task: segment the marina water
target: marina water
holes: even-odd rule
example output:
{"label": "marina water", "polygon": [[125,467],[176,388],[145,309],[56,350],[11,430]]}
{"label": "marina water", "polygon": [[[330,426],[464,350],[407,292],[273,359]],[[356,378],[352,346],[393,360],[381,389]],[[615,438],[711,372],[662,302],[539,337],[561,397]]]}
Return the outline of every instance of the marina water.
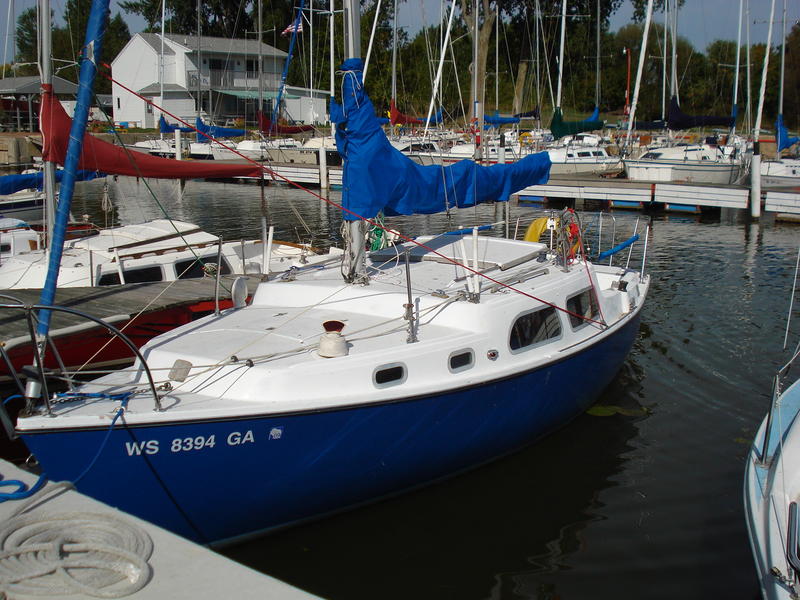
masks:
{"label": "marina water", "polygon": [[[788,355],[781,350],[800,233],[797,225],[777,223],[768,218],[749,224],[740,213],[720,216],[654,215],[646,266],[653,279],[637,342],[624,368],[592,409],[558,432],[518,453],[433,486],[222,550],[229,557],[328,599],[594,599],[757,598],[758,590],[742,509],[742,478],[746,451],[768,406],[772,374]],[[259,186],[190,182],[183,188],[171,182],[156,185],[159,202],[153,201],[143,184],[127,179],[108,189],[123,224],[166,215],[193,223],[228,240],[261,236],[260,216],[267,213],[276,227],[275,239],[309,242],[322,248],[339,238],[340,212],[306,193],[280,186]],[[389,223],[409,236],[501,221],[502,206],[484,206],[451,214],[392,219]],[[72,210],[102,224],[102,182],[82,183]],[[512,206],[511,230],[541,213],[543,209]],[[618,230],[631,231],[639,213],[615,212]],[[211,477],[224,486],[225,473]]]}

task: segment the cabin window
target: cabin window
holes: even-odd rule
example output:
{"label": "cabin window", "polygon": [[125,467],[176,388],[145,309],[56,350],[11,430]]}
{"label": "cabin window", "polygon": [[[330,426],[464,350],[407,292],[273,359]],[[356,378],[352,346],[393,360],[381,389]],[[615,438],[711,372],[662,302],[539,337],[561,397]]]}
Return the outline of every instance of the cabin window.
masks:
{"label": "cabin window", "polygon": [[471,368],[474,363],[474,353],[470,350],[465,351],[461,351],[451,354],[449,358],[449,368],[451,372],[459,372]]}
{"label": "cabin window", "polygon": [[580,151],[582,152],[578,152],[578,156],[581,157],[589,157],[591,156],[591,152],[587,151]]}
{"label": "cabin window", "polygon": [[524,314],[517,318],[512,327],[509,340],[510,349],[514,351],[528,348],[551,339],[561,336],[561,324],[555,308],[547,307],[542,309]]}
{"label": "cabin window", "polygon": [[599,310],[595,295],[589,288],[580,293],[567,299],[567,309],[569,312],[569,320],[573,330],[589,323],[586,319],[595,320],[599,314]]}
{"label": "cabin window", "polygon": [[120,109],[121,105],[120,104],[120,99],[119,97],[116,99],[117,109]]}
{"label": "cabin window", "polygon": [[398,364],[382,366],[374,372],[374,384],[379,387],[384,387],[401,383],[406,380],[406,375],[405,366]]}
{"label": "cabin window", "polygon": [[0,244],[0,252],[10,252],[11,250],[11,244],[9,243],[2,243],[4,244]]}
{"label": "cabin window", "polygon": [[569,158],[573,158],[575,157],[574,153],[567,153],[567,157]]}
{"label": "cabin window", "polygon": [[[209,264],[216,268],[217,259],[217,255],[209,255],[195,259],[190,259],[176,262],[175,267],[176,279],[188,279],[201,278],[206,274],[202,265]],[[221,274],[230,274],[231,270],[226,260],[223,258],[221,262]]]}
{"label": "cabin window", "polygon": [[[135,283],[156,282],[164,280],[162,268],[158,266],[147,267],[131,269],[124,269],[123,272],[126,283]],[[101,286],[121,284],[118,272],[116,270],[103,274],[98,280],[97,285]]]}
{"label": "cabin window", "polygon": [[593,151],[593,153],[592,154],[597,157],[601,157],[603,156],[603,152],[601,151]]}

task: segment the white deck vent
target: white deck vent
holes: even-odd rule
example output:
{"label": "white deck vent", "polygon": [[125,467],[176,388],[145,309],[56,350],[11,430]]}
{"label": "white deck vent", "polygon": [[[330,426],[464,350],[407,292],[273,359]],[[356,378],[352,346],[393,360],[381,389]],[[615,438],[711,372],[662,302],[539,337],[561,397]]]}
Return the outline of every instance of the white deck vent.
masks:
{"label": "white deck vent", "polygon": [[346,339],[341,332],[345,325],[342,321],[332,320],[322,323],[325,331],[320,338],[318,353],[321,357],[328,358],[342,357],[348,355],[348,345]]}

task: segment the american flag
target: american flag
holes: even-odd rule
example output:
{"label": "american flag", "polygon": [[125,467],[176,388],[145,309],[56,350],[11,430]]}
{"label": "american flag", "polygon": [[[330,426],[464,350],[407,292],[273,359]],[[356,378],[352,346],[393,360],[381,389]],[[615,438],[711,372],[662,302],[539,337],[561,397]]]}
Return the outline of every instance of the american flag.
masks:
{"label": "american flag", "polygon": [[303,33],[303,25],[301,20],[296,26],[295,23],[292,23],[283,30],[281,34],[283,36],[287,36],[291,34],[296,29],[297,33],[299,34]]}

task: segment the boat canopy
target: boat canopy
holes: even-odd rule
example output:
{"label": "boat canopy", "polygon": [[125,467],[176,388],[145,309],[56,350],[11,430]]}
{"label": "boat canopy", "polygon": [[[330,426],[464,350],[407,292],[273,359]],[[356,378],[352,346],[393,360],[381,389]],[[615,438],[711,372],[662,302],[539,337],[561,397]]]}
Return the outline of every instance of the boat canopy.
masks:
{"label": "boat canopy", "polygon": [[314,129],[313,125],[293,125],[289,126],[274,122],[260,111],[258,111],[258,119],[260,131],[267,134],[294,134],[312,130]]}
{"label": "boat canopy", "polygon": [[676,96],[673,96],[670,101],[668,112],[667,124],[670,130],[681,130],[696,127],[713,127],[715,126],[732,127],[735,121],[735,116],[730,116],[726,117],[720,116],[695,116],[686,114],[681,110]]}
{"label": "boat canopy", "polygon": [[[0,195],[12,194],[24,189],[34,189],[41,190],[43,183],[43,173],[41,171],[34,173],[16,174],[0,176]],[[91,170],[81,170],[77,172],[76,181],[86,181],[104,176],[106,174]],[[63,176],[63,170],[57,170],[55,173],[56,182],[60,182]]]}
{"label": "boat canopy", "polygon": [[797,143],[800,142],[800,137],[794,136],[789,136],[789,132],[784,123],[783,114],[778,114],[775,125],[776,131],[776,139],[778,152],[788,148]]}
{"label": "boat canopy", "polygon": [[208,135],[213,138],[218,138],[241,137],[247,135],[246,129],[219,127],[220,126],[206,125],[201,118],[197,117],[196,122],[196,128],[200,133],[197,134],[197,142],[210,142]]}
{"label": "boat canopy", "polygon": [[159,129],[161,133],[173,133],[178,130],[182,132],[190,132],[194,130],[189,127],[183,127],[167,123],[167,122],[163,114],[161,114],[159,120]]}
{"label": "boat canopy", "polygon": [[[157,157],[147,154],[129,150],[84,133],[83,146],[78,168],[102,172],[107,174],[128,176],[182,179],[205,178],[223,178],[241,176],[260,176],[262,172],[261,166],[250,164],[223,164],[216,161],[180,161]],[[42,106],[40,117],[40,127],[44,142],[42,154],[44,160],[64,165],[72,121],[53,94],[52,89],[43,85]]]}
{"label": "boat canopy", "polygon": [[343,73],[343,105],[339,105],[332,98],[330,106],[331,119],[336,125],[336,141],[339,152],[344,157],[343,188],[342,198],[346,220],[356,220],[360,217],[372,218],[382,211],[387,215],[432,214],[456,207],[469,207],[481,202],[507,201],[510,195],[528,186],[544,183],[548,180],[551,162],[547,153],[532,154],[514,163],[482,167],[471,160],[463,160],[448,166],[435,165],[423,166],[414,162],[392,146],[379,124],[372,104],[362,84],[363,63],[361,59],[349,59],[339,68]]}
{"label": "boat canopy", "polygon": [[560,108],[556,108],[550,125],[550,129],[554,139],[559,139],[568,135],[574,135],[583,132],[598,130],[602,129],[604,125],[603,121],[591,117],[595,117],[600,113],[597,108],[590,118],[585,120],[568,122],[563,120],[563,115]]}

